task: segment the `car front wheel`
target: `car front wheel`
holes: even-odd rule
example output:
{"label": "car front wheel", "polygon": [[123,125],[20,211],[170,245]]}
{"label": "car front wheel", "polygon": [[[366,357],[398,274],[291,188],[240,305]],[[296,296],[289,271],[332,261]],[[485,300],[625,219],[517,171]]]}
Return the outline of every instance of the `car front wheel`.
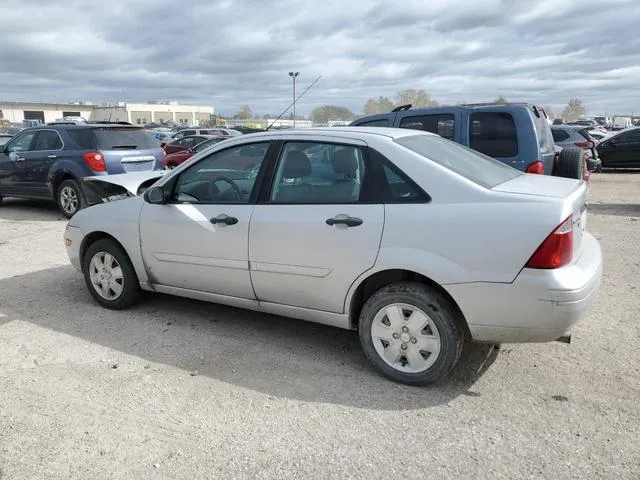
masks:
{"label": "car front wheel", "polygon": [[359,324],[359,335],[365,354],[379,372],[394,381],[412,385],[425,385],[436,381],[444,377],[453,369],[461,355],[464,344],[464,331],[461,325],[464,321],[444,296],[433,288],[423,284],[399,282],[381,288],[367,300],[360,315]]}
{"label": "car front wheel", "polygon": [[76,180],[69,179],[62,181],[57,190],[56,198],[59,208],[66,218],[71,218],[76,212],[85,207],[84,197],[79,184]]}
{"label": "car front wheel", "polygon": [[118,310],[126,308],[138,302],[142,294],[137,276],[129,258],[126,253],[118,243],[111,239],[101,239],[90,245],[84,258],[83,265],[83,272],[86,285],[94,299],[102,306],[111,309]]}

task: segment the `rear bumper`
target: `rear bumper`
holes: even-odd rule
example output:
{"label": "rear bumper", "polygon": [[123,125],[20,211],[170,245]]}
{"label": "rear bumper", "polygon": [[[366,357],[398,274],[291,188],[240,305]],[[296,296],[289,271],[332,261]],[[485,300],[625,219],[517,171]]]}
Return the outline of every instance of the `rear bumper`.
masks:
{"label": "rear bumper", "polygon": [[582,317],[591,304],[600,287],[603,269],[601,248],[597,240],[585,231],[583,239],[583,253],[577,261],[565,267],[554,270],[544,270],[524,269],[512,284],[495,284],[483,283],[451,285],[445,287],[458,303],[467,321],[473,340],[496,343],[543,342],[552,341],[568,334],[570,330]]}

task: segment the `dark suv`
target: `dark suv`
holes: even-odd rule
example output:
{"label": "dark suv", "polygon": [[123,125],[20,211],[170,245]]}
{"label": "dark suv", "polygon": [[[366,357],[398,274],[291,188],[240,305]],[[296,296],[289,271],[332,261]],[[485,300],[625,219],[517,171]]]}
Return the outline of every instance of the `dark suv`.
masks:
{"label": "dark suv", "polygon": [[554,142],[547,115],[542,108],[530,104],[513,103],[509,104],[477,104],[411,109],[411,105],[400,106],[390,112],[366,117],[355,120],[349,125],[359,126],[398,127],[429,131],[501,161],[519,170],[529,173],[553,175],[580,179],[584,178],[585,159],[582,150],[578,148],[567,148],[558,153],[554,147]]}
{"label": "dark suv", "polygon": [[155,140],[144,130],[129,124],[88,123],[84,124],[53,123],[37,127],[25,129],[0,148],[0,197],[15,197],[49,199],[55,200],[63,214],[68,218],[83,208],[100,200],[84,186],[83,177],[163,169],[164,152]]}

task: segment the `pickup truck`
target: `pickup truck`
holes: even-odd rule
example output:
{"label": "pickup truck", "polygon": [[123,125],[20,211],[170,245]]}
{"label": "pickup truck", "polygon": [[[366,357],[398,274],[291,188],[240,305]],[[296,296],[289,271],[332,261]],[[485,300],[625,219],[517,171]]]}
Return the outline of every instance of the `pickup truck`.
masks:
{"label": "pickup truck", "polygon": [[507,104],[472,104],[411,109],[411,105],[399,106],[390,112],[360,118],[350,123],[350,126],[368,126],[408,128],[429,131],[468,147],[527,173],[543,174],[578,179],[587,179],[584,152],[579,148],[565,148],[559,151],[555,148],[548,117],[543,108],[525,103],[509,103]]}

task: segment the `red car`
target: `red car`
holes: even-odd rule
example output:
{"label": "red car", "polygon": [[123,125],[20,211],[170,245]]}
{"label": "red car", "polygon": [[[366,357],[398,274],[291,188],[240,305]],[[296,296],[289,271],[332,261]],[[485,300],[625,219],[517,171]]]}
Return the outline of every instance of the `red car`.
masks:
{"label": "red car", "polygon": [[186,136],[179,139],[170,143],[166,144],[162,147],[168,155],[177,152],[188,149],[195,146],[200,143],[212,137],[211,136],[199,135],[189,135],[191,136]]}
{"label": "red car", "polygon": [[196,153],[205,149],[221,141],[231,138],[227,136],[221,136],[219,137],[213,137],[207,138],[203,141],[192,147],[173,153],[167,155],[164,160],[165,166],[170,169],[174,168],[188,159]]}

